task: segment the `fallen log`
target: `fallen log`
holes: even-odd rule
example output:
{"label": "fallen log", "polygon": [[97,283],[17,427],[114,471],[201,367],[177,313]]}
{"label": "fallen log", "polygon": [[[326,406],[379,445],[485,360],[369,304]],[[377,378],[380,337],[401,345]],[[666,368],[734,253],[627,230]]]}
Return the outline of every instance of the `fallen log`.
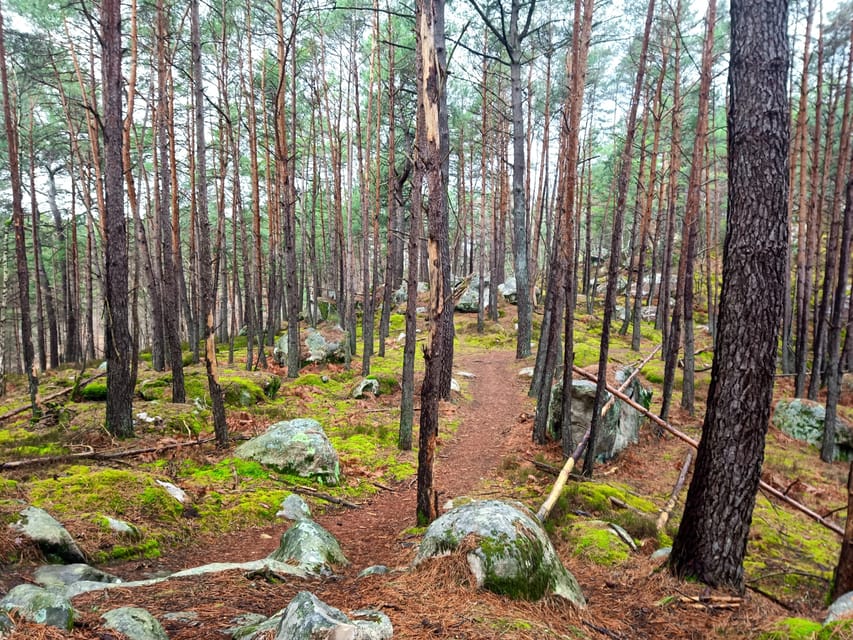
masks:
{"label": "fallen log", "polygon": [[[827,520],[819,514],[781,492],[762,480],[759,480],[759,486],[762,490],[803,513],[812,519],[841,536],[845,535],[843,529],[838,525]],[[656,424],[673,435],[690,445],[695,449],[698,449],[698,442],[662,419],[623,393],[607,385],[607,390],[613,395],[642,413]],[[597,376],[573,365],[573,371],[593,382],[597,382]]]}
{"label": "fallen log", "polygon": [[[571,472],[583,453],[589,441],[591,431],[587,429],[581,441],[563,466],[547,499],[537,512],[537,518],[543,522],[547,519],[566,483]],[[620,391],[624,391],[637,375],[645,364],[661,349],[659,345],[637,366],[619,388]],[[601,417],[605,416],[616,400],[615,396],[612,396],[602,408]],[[562,428],[569,428],[568,425]]]}
{"label": "fallen log", "polygon": [[[69,393],[76,389],[83,387],[96,380],[106,375],[106,372],[101,372],[83,381],[45,397],[37,399],[37,404],[45,403],[60,397]],[[31,403],[1,415],[0,416],[0,423],[18,415],[32,408]]]}
{"label": "fallen log", "polygon": [[688,452],[670,497],[664,506],[656,522],[656,528],[659,532],[663,530],[670,516],[672,510],[677,502],[678,496],[682,489],[686,479],[693,457],[692,452]]}
{"label": "fallen log", "polygon": [[212,436],[206,438],[170,443],[139,448],[114,451],[91,451],[17,460],[0,463],[0,470],[9,469],[15,469],[42,464],[52,464],[81,459],[106,460],[128,457],[149,453],[153,453],[188,446],[195,446],[212,441],[216,438]]}

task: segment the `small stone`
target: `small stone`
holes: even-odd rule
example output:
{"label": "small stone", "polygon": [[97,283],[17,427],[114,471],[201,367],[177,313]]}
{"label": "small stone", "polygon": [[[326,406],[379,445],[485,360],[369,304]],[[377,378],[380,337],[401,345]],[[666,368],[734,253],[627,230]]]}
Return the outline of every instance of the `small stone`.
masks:
{"label": "small stone", "polygon": [[518,377],[527,378],[532,378],[534,374],[534,367],[525,367],[518,372]]}
{"label": "small stone", "polygon": [[457,393],[461,393],[461,387],[458,381],[452,378],[451,381],[450,385],[451,391]]}
{"label": "small stone", "polygon": [[125,635],[130,640],[170,640],[158,620],[146,610],[138,607],[121,607],[105,613],[102,618],[105,622],[105,628],[117,631]]}
{"label": "small stone", "polygon": [[652,561],[663,561],[668,560],[671,554],[672,548],[673,547],[667,546],[659,549],[652,553],[650,557]]}
{"label": "small stone", "polygon": [[140,532],[137,527],[119,519],[113,518],[109,516],[105,516],[105,519],[110,529],[115,532],[132,536],[138,536]]}
{"label": "small stone", "polygon": [[467,379],[472,379],[476,378],[476,375],[470,372],[464,371],[458,371],[457,374],[460,377]]}
{"label": "small stone", "polygon": [[368,577],[374,575],[384,575],[389,574],[390,570],[387,566],[383,565],[372,565],[364,569],[358,574],[358,578]]}
{"label": "small stone", "polygon": [[83,563],[76,563],[68,565],[47,565],[40,567],[35,571],[34,580],[41,585],[46,587],[70,585],[82,581],[108,583],[117,583],[122,581],[117,576],[107,573]]}
{"label": "small stone", "polygon": [[182,504],[188,501],[188,495],[181,489],[172,483],[165,481],[158,480],[154,481],[162,487],[175,499]]}

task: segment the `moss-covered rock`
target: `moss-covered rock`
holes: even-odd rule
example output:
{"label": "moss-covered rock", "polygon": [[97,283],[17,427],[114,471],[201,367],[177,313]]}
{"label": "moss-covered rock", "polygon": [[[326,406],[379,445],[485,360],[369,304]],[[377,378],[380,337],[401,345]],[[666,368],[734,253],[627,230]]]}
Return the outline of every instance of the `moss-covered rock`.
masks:
{"label": "moss-covered rock", "polygon": [[340,481],[340,465],[338,455],[321,426],[315,419],[298,419],[276,423],[263,434],[239,446],[234,452],[236,457],[249,460],[253,460],[282,472],[315,479],[326,484],[335,485]]}
{"label": "moss-covered rock", "polygon": [[334,567],[349,564],[336,539],[324,528],[312,520],[303,519],[297,521],[282,535],[278,549],[269,555],[268,559],[290,564],[295,564],[300,568],[312,573],[323,573],[332,571]]}
{"label": "moss-covered rock", "polygon": [[585,606],[585,600],[575,579],[563,566],[543,529],[523,505],[490,500],[472,502],[452,509],[429,525],[415,560],[415,566],[431,558],[452,552],[461,547],[465,550],[467,563],[478,586],[516,599],[535,600],[552,593],[567,599],[578,606]]}
{"label": "moss-covered rock", "polygon": [[74,611],[70,601],[64,596],[30,584],[21,584],[10,590],[0,601],[0,610],[16,613],[28,621],[55,627],[69,631],[73,627]]}
{"label": "moss-covered rock", "polygon": [[[820,447],[823,440],[825,421],[825,407],[819,403],[799,398],[781,400],[775,405],[772,421],[773,425],[792,437]],[[835,436],[835,459],[848,460],[853,449],[853,428],[840,419],[836,425]]]}

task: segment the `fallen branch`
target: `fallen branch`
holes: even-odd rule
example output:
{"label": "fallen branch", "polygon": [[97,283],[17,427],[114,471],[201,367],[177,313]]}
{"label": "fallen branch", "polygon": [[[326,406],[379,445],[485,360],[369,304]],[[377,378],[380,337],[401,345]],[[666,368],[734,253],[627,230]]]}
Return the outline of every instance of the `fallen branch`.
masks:
{"label": "fallen branch", "polygon": [[[671,425],[623,393],[607,385],[607,390],[612,394],[650,419],[656,424],[698,450],[698,442],[692,438]],[[838,525],[827,520],[814,511],[779,491],[762,480],[759,480],[759,487],[766,492],[783,502],[800,511],[817,522],[841,536],[845,535],[843,529]],[[593,382],[597,382],[597,376],[573,365],[573,371]]]}
{"label": "fallen branch", "polygon": [[359,505],[314,489],[300,485],[296,485],[285,482],[282,482],[288,489],[296,493],[312,496],[335,504],[349,508],[359,508]]}
{"label": "fallen branch", "polygon": [[41,464],[52,464],[81,459],[108,460],[133,456],[147,453],[158,452],[188,446],[195,446],[213,441],[215,437],[210,437],[188,441],[184,441],[133,449],[114,451],[90,451],[19,460],[0,463],[0,470],[7,469],[14,469]]}
{"label": "fallen branch", "polygon": [[[537,512],[537,518],[543,522],[547,519],[566,483],[571,472],[583,453],[590,439],[590,429],[587,429],[579,444],[564,464],[547,499]],[[638,374],[642,368],[654,355],[660,349],[659,345],[637,366],[618,389],[623,392]],[[615,396],[611,396],[607,403],[602,407],[601,416],[603,418],[615,402]],[[563,425],[563,428],[570,428],[570,425]]]}
{"label": "fallen branch", "polygon": [[688,452],[670,497],[664,506],[656,522],[656,530],[659,532],[663,530],[670,516],[672,510],[677,502],[678,496],[682,489],[689,471],[693,456],[692,452]]}
{"label": "fallen branch", "polygon": [[[70,387],[61,390],[50,395],[37,400],[37,404],[48,402],[71,392],[75,389],[79,389],[100,378],[106,375],[106,372],[99,372],[99,373],[81,382],[75,384]],[[32,408],[31,403],[11,411],[4,414],[0,415],[0,422],[5,421],[22,413]]]}

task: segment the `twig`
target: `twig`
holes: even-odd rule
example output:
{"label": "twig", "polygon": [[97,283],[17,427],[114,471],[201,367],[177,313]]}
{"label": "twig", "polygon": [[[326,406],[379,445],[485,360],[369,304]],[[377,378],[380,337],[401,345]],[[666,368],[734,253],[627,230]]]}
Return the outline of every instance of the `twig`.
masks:
{"label": "twig", "polygon": [[396,491],[392,488],[388,486],[381,483],[374,481],[370,481],[372,482],[370,483],[379,488],[390,492]]}
{"label": "twig", "polygon": [[603,635],[607,636],[616,640],[623,640],[624,636],[620,634],[589,622],[583,619],[582,623],[586,626]]}
{"label": "twig", "polygon": [[[606,387],[609,392],[650,419],[656,424],[698,450],[698,442],[671,425],[623,393],[607,385]],[[779,491],[762,480],[759,480],[759,487],[764,491],[793,507],[842,537],[845,533],[840,526],[827,520],[814,511]],[[597,376],[578,367],[573,365],[573,371],[592,381],[597,381]]]}
{"label": "twig", "polygon": [[300,485],[295,485],[285,482],[281,482],[290,490],[296,493],[304,494],[324,500],[328,502],[349,508],[359,508],[359,505],[353,503],[348,501],[314,489]]}
{"label": "twig", "polygon": [[789,611],[796,611],[795,607],[783,601],[772,594],[754,585],[748,584],[747,583],[746,588],[768,599],[783,608]]}

